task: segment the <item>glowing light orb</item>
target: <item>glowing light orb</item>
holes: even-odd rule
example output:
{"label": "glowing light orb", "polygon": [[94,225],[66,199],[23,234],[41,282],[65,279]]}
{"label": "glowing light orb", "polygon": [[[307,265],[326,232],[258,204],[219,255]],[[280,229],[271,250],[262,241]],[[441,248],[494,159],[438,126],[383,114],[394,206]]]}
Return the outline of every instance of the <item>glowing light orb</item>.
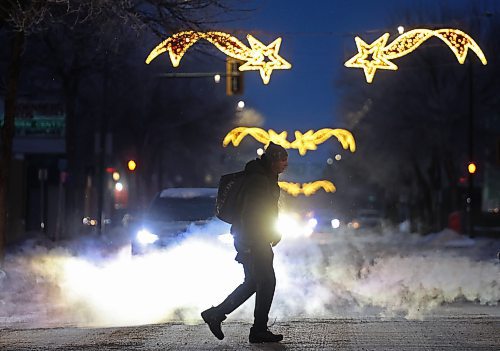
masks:
{"label": "glowing light orb", "polygon": [[331,223],[332,228],[336,229],[340,227],[340,223],[339,219],[333,219],[332,218]]}
{"label": "glowing light orb", "polygon": [[280,213],[277,220],[275,225],[275,229],[281,234],[284,239],[297,239],[307,237],[312,234],[314,229],[308,224],[302,224],[298,219],[296,215],[289,213]]}
{"label": "glowing light orb", "polygon": [[134,171],[136,169],[137,165],[135,161],[133,160],[129,160],[127,164],[127,166],[130,171]]}
{"label": "glowing light orb", "polygon": [[468,164],[468,171],[470,174],[474,174],[476,172],[477,168],[475,164],[475,163],[472,162]]}
{"label": "glowing light orb", "polygon": [[123,184],[121,182],[117,182],[116,184],[115,182],[115,190],[119,192],[121,192],[123,189]]}

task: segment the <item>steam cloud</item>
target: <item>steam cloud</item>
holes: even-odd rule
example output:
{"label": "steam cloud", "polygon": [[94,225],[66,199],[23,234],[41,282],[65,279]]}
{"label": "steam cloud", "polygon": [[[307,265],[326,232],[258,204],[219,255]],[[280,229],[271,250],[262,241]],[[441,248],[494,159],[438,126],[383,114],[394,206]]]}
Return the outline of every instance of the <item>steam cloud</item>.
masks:
{"label": "steam cloud", "polygon": [[246,108],[240,111],[237,111],[236,116],[235,124],[238,126],[250,126],[248,127],[262,126],[265,120],[265,118],[261,113],[254,109],[250,108]]}
{"label": "steam cloud", "polygon": [[[175,320],[198,324],[200,311],[220,302],[243,280],[242,267],[234,261],[235,252],[233,246],[218,240],[216,235],[227,230],[216,221],[202,228],[192,227],[183,240],[176,245],[154,254],[132,257],[128,246],[107,253],[101,240],[84,240],[60,247],[50,248],[32,243],[7,256],[4,268],[5,272],[0,271],[0,321],[3,325],[46,326],[110,326],[144,324]],[[500,266],[486,249],[499,244],[498,240],[479,239],[450,249],[444,234],[424,241],[419,235],[392,233],[381,236],[371,235],[357,236],[347,233],[290,241],[284,240],[275,249],[275,266],[277,278],[277,289],[270,319],[282,320],[287,318],[314,317],[330,318],[361,315],[403,316],[407,318],[422,318],[442,303],[469,302],[484,305],[496,305],[500,299]],[[246,303],[229,318],[251,320],[253,309],[253,297]]]}

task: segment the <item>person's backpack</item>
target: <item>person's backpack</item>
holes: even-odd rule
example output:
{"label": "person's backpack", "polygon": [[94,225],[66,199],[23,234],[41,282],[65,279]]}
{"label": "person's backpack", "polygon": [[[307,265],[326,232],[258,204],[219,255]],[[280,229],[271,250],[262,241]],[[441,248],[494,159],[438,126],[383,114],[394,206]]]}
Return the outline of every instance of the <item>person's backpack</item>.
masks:
{"label": "person's backpack", "polygon": [[240,194],[243,185],[245,172],[241,171],[239,172],[222,175],[220,179],[216,201],[216,216],[220,219],[230,224],[232,224],[238,219],[241,212],[241,207]]}

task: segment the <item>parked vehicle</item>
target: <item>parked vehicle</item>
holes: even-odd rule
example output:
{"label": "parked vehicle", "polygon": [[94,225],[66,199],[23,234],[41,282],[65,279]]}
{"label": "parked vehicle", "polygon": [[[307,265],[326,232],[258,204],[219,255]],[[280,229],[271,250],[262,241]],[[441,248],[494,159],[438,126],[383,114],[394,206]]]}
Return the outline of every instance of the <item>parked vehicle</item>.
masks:
{"label": "parked vehicle", "polygon": [[329,208],[318,208],[310,211],[306,214],[306,218],[308,218],[309,223],[314,224],[314,233],[332,233],[336,232],[345,227],[346,223],[341,217],[339,213],[336,213],[333,209]]}
{"label": "parked vehicle", "polygon": [[348,227],[356,231],[367,231],[377,233],[381,233],[383,229],[383,219],[381,213],[377,210],[368,209],[364,209],[359,211],[356,217],[352,219],[350,223],[348,223]]}
{"label": "parked vehicle", "polygon": [[[170,188],[162,191],[155,197],[148,209],[139,220],[135,220],[129,225],[131,233],[131,248],[132,254],[138,254],[150,252],[155,249],[168,246],[179,240],[190,226],[200,226],[206,224],[211,220],[223,222],[219,220],[215,217],[215,203],[217,192],[217,188]],[[228,235],[229,226],[227,226],[227,232],[219,235]],[[226,228],[223,224],[220,228]]]}

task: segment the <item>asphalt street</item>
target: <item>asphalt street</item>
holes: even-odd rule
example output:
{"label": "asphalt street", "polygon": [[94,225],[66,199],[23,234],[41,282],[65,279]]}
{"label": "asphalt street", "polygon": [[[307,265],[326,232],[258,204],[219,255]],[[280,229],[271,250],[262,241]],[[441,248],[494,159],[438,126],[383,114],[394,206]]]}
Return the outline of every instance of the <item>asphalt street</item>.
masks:
{"label": "asphalt street", "polygon": [[40,350],[167,350],[352,350],[498,350],[500,346],[500,318],[498,314],[498,307],[486,307],[473,314],[458,316],[435,316],[422,320],[407,320],[403,318],[382,319],[378,318],[344,319],[299,319],[280,322],[275,324],[272,329],[285,335],[284,342],[273,344],[250,344],[247,339],[250,324],[240,321],[231,321],[224,323],[223,327],[226,337],[221,342],[212,336],[205,324],[187,325],[180,323],[169,323],[132,327],[110,328],[78,328],[0,329],[0,350],[7,351]]}
{"label": "asphalt street", "polygon": [[[5,273],[0,283],[0,351],[47,350],[374,350],[500,350],[499,263],[496,257],[499,240],[461,238],[445,232],[424,238],[395,233],[381,236],[332,235],[299,242],[285,242],[276,249],[277,291],[270,316],[271,330],[285,335],[282,343],[257,345],[247,342],[254,304],[250,301],[229,316],[222,326],[227,338],[219,342],[199,317],[199,312],[225,296],[241,279],[241,268],[234,260],[234,249],[226,244],[198,238],[187,240],[172,250],[145,257],[134,258],[117,254],[101,258],[86,254],[83,248],[77,254],[60,249],[35,248],[8,256]],[[213,272],[226,272],[214,277]]]}

